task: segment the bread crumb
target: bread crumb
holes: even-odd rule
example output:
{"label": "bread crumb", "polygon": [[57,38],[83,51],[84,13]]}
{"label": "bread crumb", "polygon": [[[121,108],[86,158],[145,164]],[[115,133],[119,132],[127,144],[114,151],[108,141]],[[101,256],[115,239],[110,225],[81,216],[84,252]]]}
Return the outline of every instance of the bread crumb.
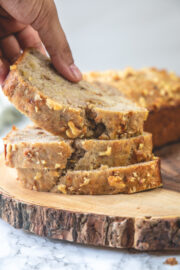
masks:
{"label": "bread crumb", "polygon": [[178,262],[175,257],[169,257],[171,258],[167,258],[165,262],[164,263],[164,264],[168,264],[174,266],[172,265],[177,265],[178,263]]}

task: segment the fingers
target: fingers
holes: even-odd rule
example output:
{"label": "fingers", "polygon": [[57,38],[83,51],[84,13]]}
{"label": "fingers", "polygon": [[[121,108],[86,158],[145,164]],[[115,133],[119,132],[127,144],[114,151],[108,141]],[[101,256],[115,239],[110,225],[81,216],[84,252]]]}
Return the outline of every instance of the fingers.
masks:
{"label": "fingers", "polygon": [[9,63],[11,63],[12,64],[19,56],[21,52],[21,49],[17,40],[14,35],[11,35],[1,40],[0,41],[0,47],[2,51],[3,55],[3,57],[7,59]]}
{"label": "fingers", "polygon": [[[28,29],[28,31],[31,31],[31,38],[27,40],[27,29],[22,30],[25,26],[31,24],[34,29],[38,32],[41,40],[45,46],[48,52],[57,71],[70,81],[77,82],[82,79],[81,73],[74,63],[71,51],[65,35],[59,21],[55,5],[53,0],[28,0],[24,1],[16,0],[0,0],[0,4],[7,13],[18,22],[19,22],[17,26],[11,24],[10,30],[12,28],[14,33],[21,32],[21,34],[17,34],[17,38],[23,48],[28,44],[35,44],[38,49],[43,50],[39,42],[37,34],[33,34],[32,30]],[[0,27],[0,33],[2,37],[7,30],[7,26],[2,24],[4,26]],[[5,16],[4,12],[2,15]],[[1,31],[1,27],[2,29],[2,34]]]}
{"label": "fingers", "polygon": [[29,26],[25,28],[20,32],[15,35],[17,36],[11,35],[2,39],[0,39],[0,50],[1,48],[0,55],[0,84],[2,84],[7,75],[9,71],[9,65],[13,63],[19,56],[21,54],[21,50],[25,49],[27,47],[33,47],[37,49],[42,53],[46,54],[45,50],[39,37],[38,33],[30,26]]}
{"label": "fingers", "polygon": [[82,77],[81,73],[74,63],[74,62],[70,48],[63,30],[58,19],[58,17],[55,5],[53,1],[45,0],[47,1],[43,1],[40,12],[38,16],[33,23],[32,26],[38,31],[39,35],[47,50],[57,71],[63,75],[66,78],[71,81],[76,82],[81,81]]}
{"label": "fingers", "polygon": [[3,58],[2,57],[2,53],[0,50],[0,84],[2,84],[6,77],[9,71],[9,65],[8,61]]}
{"label": "fingers", "polygon": [[39,51],[44,54],[46,54],[46,52],[44,48],[41,40],[37,31],[36,31],[30,26],[28,26],[21,31],[16,34],[16,37],[23,51],[26,48],[32,47],[30,48],[35,48]]}
{"label": "fingers", "polygon": [[0,41],[0,49],[1,47],[0,56],[0,84],[2,84],[7,75],[9,71],[9,66],[19,57],[21,50],[18,42],[15,37],[16,36],[11,35],[1,40]]}
{"label": "fingers", "polygon": [[18,22],[13,19],[0,5],[0,38],[3,38],[13,33],[17,32],[21,30],[25,27],[25,25]]}

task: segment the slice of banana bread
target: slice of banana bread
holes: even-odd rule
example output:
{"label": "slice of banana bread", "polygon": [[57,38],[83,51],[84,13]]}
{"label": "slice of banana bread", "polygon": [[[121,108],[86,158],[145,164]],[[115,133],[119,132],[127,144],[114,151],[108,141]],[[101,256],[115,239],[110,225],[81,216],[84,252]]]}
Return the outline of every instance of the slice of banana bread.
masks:
{"label": "slice of banana bread", "polygon": [[66,138],[87,138],[110,139],[115,139],[125,137],[129,137],[142,134],[144,121],[146,120],[148,113],[146,109],[139,107],[130,101],[122,97],[118,90],[112,87],[107,87],[102,93],[102,89],[85,81],[77,83],[73,83],[66,80],[55,71],[49,59],[35,50],[31,49],[24,52],[23,54],[11,68],[11,70],[4,84],[3,89],[4,93],[17,108],[19,110],[28,116],[40,127],[56,135],[60,135]]}
{"label": "slice of banana bread", "polygon": [[52,135],[38,127],[33,126],[29,126],[22,130],[19,130],[15,128],[4,138],[4,144],[6,165],[17,168],[25,168],[44,169],[42,168],[57,169],[91,170],[99,168],[102,165],[106,165],[109,167],[124,166],[145,161],[148,161],[152,159],[152,135],[148,133],[127,139],[113,140],[98,140],[94,139],[84,140],[79,139],[73,140],[66,140],[57,136]]}
{"label": "slice of banana bread", "polygon": [[23,186],[28,189],[32,189],[38,191],[45,191],[59,193],[70,194],[103,195],[122,193],[133,193],[150,189],[156,188],[162,186],[162,183],[160,171],[159,159],[155,158],[154,160],[142,163],[121,167],[111,168],[103,167],[97,170],[83,171],[74,171],[54,170],[46,169],[42,170],[30,169],[22,169],[24,168],[17,169],[18,175],[18,179]]}
{"label": "slice of banana bread", "polygon": [[[168,72],[164,70],[159,70],[155,68],[146,68],[139,70],[135,70],[131,68],[127,68],[126,70],[122,71],[115,71],[93,72],[87,73],[83,75],[85,79],[90,82],[100,82],[106,83],[113,86],[117,88],[128,98],[139,106],[147,108],[150,112],[147,120],[144,127],[145,131],[151,132],[153,135],[153,142],[154,146],[161,146],[169,142],[175,141],[180,138],[180,127],[179,123],[180,105],[180,77],[171,72]],[[102,88],[107,88],[102,84],[97,84]]]}

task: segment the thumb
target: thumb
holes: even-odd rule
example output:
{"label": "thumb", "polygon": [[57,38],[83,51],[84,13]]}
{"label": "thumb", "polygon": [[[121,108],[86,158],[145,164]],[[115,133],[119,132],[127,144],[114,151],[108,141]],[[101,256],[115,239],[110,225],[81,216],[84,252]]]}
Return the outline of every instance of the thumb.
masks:
{"label": "thumb", "polygon": [[56,7],[53,0],[46,0],[42,1],[42,5],[39,14],[32,24],[31,24],[34,29],[38,31],[39,35],[47,50],[51,58],[53,64],[59,73],[69,80],[75,82],[79,82],[82,78],[82,74],[74,63],[71,51],[64,32],[58,18]]}

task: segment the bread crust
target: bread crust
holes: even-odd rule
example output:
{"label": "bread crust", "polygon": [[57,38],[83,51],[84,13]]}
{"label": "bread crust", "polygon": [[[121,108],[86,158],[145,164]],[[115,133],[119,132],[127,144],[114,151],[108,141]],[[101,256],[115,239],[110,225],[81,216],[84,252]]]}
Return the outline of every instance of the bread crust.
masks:
{"label": "bread crust", "polygon": [[152,133],[153,142],[153,146],[155,147],[159,147],[167,144],[168,143],[178,141],[180,138],[180,126],[179,122],[180,112],[180,105],[178,104],[175,106],[169,106],[163,107],[158,110],[150,111],[149,114],[148,118],[145,122],[144,126],[144,130],[148,132]]}
{"label": "bread crust", "polygon": [[23,186],[28,189],[33,189],[39,191],[45,191],[58,193],[71,194],[98,195],[106,195],[110,194],[127,193],[127,194],[134,193],[145,190],[156,188],[162,186],[162,183],[160,169],[160,160],[157,158],[151,161],[127,166],[121,167],[111,168],[103,167],[97,170],[87,171],[78,171],[46,170],[24,169],[17,169],[18,175],[18,179]]}

